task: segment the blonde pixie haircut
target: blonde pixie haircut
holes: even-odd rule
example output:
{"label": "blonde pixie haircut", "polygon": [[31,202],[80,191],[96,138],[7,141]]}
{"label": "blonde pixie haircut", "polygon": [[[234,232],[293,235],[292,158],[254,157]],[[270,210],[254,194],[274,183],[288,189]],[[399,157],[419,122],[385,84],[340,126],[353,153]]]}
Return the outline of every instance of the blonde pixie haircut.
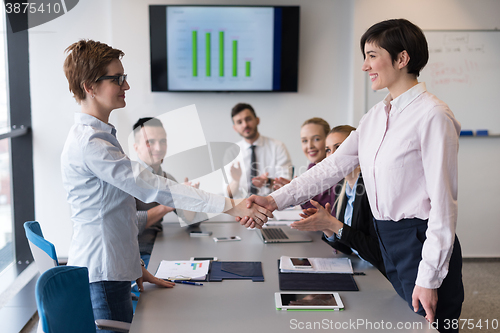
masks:
{"label": "blonde pixie haircut", "polygon": [[310,124],[314,124],[322,126],[324,131],[325,137],[329,134],[330,130],[330,127],[328,123],[323,119],[318,117],[314,117],[307,120],[302,124],[301,128],[306,125]]}
{"label": "blonde pixie haircut", "polygon": [[91,86],[96,82],[98,78],[107,74],[107,67],[113,60],[122,58],[124,54],[121,50],[113,48],[104,43],[91,40],[82,39],[68,47],[65,51],[68,55],[65,60],[63,68],[69,84],[69,89],[75,99],[79,103],[86,98],[85,89],[85,85]]}
{"label": "blonde pixie haircut", "polygon": [[341,126],[337,126],[331,129],[328,134],[335,133],[342,133],[347,135],[348,137],[351,132],[356,130],[356,128],[349,125],[339,125]]}

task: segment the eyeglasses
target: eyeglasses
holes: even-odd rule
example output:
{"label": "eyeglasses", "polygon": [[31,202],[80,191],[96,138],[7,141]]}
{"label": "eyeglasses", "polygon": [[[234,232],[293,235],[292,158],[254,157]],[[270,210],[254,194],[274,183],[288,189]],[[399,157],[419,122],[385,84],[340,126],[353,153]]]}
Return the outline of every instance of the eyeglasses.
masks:
{"label": "eyeglasses", "polygon": [[103,76],[97,79],[96,82],[109,79],[112,80],[121,87],[127,78],[127,74],[125,74],[123,75],[105,76]]}

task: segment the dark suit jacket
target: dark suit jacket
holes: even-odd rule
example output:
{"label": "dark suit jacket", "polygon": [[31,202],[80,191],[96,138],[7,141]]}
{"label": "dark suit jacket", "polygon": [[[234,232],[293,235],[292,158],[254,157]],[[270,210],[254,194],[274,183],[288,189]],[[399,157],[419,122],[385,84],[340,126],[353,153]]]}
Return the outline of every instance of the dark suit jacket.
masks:
{"label": "dark suit jacket", "polygon": [[[353,215],[351,221],[351,226],[344,225],[341,239],[337,239],[333,242],[328,241],[323,234],[323,240],[327,242],[332,247],[344,253],[348,254],[352,253],[351,248],[356,250],[363,259],[369,262],[378,269],[385,275],[385,269],[377,235],[374,227],[373,218],[361,173],[357,184],[355,201],[353,205]],[[348,200],[347,195],[345,195],[340,211],[339,220],[343,223]],[[342,182],[337,185],[336,193],[340,193]]]}

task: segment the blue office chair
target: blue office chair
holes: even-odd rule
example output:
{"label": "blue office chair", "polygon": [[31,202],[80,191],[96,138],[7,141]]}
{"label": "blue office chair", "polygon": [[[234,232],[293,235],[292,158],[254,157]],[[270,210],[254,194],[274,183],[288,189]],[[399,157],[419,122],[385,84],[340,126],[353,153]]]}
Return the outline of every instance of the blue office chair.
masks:
{"label": "blue office chair", "polygon": [[[45,239],[41,230],[39,223],[35,221],[29,221],[24,223],[25,231],[33,257],[41,275],[48,270],[59,265],[54,245]],[[139,296],[133,293],[131,295],[134,306],[134,312]],[[42,322],[40,321],[37,332],[42,333]],[[47,333],[47,331],[43,331],[43,332]]]}
{"label": "blue office chair", "polygon": [[29,243],[30,248],[36,264],[41,274],[47,270],[51,268],[59,265],[54,245],[50,242],[46,240],[43,236],[39,223],[35,221],[29,221],[24,223],[25,232]]}
{"label": "blue office chair", "polygon": [[63,266],[58,266],[48,270],[40,276],[35,289],[37,306],[44,333],[65,333],[69,332],[76,333],[96,333],[96,324],[99,329],[103,329],[112,330],[118,332],[128,332],[130,328],[130,323],[107,320],[94,320],[90,295],[88,272],[87,267]]}

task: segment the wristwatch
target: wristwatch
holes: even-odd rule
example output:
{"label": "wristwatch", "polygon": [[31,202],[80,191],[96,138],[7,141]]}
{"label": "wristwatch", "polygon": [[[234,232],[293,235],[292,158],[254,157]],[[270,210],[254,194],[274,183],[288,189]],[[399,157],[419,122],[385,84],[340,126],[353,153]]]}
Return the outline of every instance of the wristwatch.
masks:
{"label": "wristwatch", "polygon": [[145,267],[145,263],[142,258],[141,260],[140,258],[140,263],[142,267]]}
{"label": "wristwatch", "polygon": [[343,227],[339,229],[337,233],[337,238],[340,239],[341,239],[342,235]]}
{"label": "wristwatch", "polygon": [[272,183],[273,183],[274,179],[270,178],[268,178],[266,184],[267,187],[271,187]]}

